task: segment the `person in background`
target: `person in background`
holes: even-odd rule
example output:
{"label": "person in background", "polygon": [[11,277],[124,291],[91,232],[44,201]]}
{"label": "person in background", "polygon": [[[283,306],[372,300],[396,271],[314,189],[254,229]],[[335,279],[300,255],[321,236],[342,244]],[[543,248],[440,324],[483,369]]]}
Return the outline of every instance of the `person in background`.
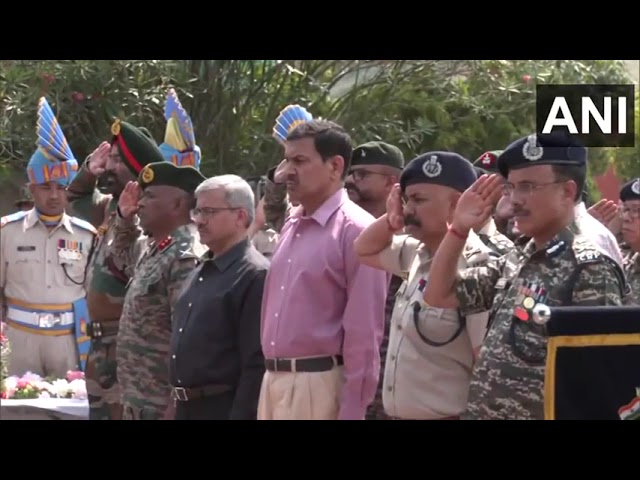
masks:
{"label": "person in background", "polygon": [[[402,151],[396,147],[387,143],[374,141],[363,144],[355,148],[353,152],[349,174],[346,179],[345,186],[350,199],[377,218],[385,213],[387,200],[394,186],[399,180],[404,164],[404,157]],[[367,411],[366,420],[384,420],[388,419],[382,403],[382,387],[389,336],[389,329],[397,292],[403,280],[398,275],[390,275],[390,281],[385,310],[385,327],[380,348],[380,376],[375,398]]]}
{"label": "person in background", "polygon": [[28,184],[20,189],[18,199],[14,202],[15,207],[22,211],[27,211],[31,210],[34,206],[33,198],[30,192]]}
{"label": "person in background", "polygon": [[620,216],[622,219],[622,226],[621,231],[624,241],[629,247],[629,251],[624,260],[624,267],[626,279],[629,287],[629,291],[624,304],[640,306],[640,178],[636,178],[623,185],[620,191],[620,200],[622,203],[620,210]]}
{"label": "person in background", "polygon": [[[513,233],[513,227],[509,228],[509,222],[511,213],[506,199],[501,199],[502,203],[498,203],[493,215],[488,219],[486,223],[474,231],[484,244],[500,256],[505,254],[512,250],[514,246],[507,233]],[[497,167],[497,158],[502,152],[500,149],[483,153],[473,164],[478,178],[484,174],[494,174],[499,173]],[[502,229],[498,228],[498,224],[502,224]]]}
{"label": "person in background", "polygon": [[93,240],[97,230],[88,222],[66,214],[66,187],[77,173],[78,164],[47,100],[43,96],[38,103],[37,147],[27,166],[30,192],[34,200],[34,208],[28,211],[21,211],[0,220],[0,298],[2,305],[3,318],[6,322],[6,335],[12,347],[7,367],[9,375],[21,375],[31,372],[44,377],[65,378],[68,371],[85,368],[90,341],[86,333],[90,319],[86,301],[85,272],[91,255]]}
{"label": "person in background", "polygon": [[256,203],[255,208],[255,214],[253,222],[248,231],[248,235],[253,244],[258,251],[267,258],[270,258],[272,255],[278,240],[278,235],[276,231],[267,224],[264,209],[265,200],[264,195],[267,178],[261,177],[246,179],[252,189]]}
{"label": "person in background", "polygon": [[269,262],[252,244],[248,237],[248,230],[253,221],[255,201],[253,191],[246,181],[235,175],[223,175],[205,180],[196,190],[196,206],[192,213],[192,218],[198,229],[200,241],[210,249],[201,257],[195,270],[185,282],[185,288],[176,302],[170,349],[169,379],[172,386],[176,420],[256,420],[260,386],[265,369],[260,340],[260,309]]}
{"label": "person in background", "polygon": [[288,132],[285,144],[286,163],[282,173],[290,200],[299,202],[300,206],[293,209],[283,228],[267,274],[261,313],[262,322],[261,341],[267,370],[262,383],[258,412],[258,419],[364,419],[366,410],[374,397],[379,375],[379,347],[383,332],[384,312],[388,283],[386,273],[360,264],[353,248],[354,239],[374,220],[373,216],[348,199],[344,184],[352,154],[351,139],[344,129],[332,122],[314,120],[301,123]]}
{"label": "person in background", "polygon": [[199,147],[196,143],[194,128],[190,117],[180,102],[175,89],[172,88],[168,90],[165,104],[164,115],[167,122],[165,133],[164,142],[158,146],[166,160],[177,166],[192,166],[199,171],[201,159],[201,151]]}

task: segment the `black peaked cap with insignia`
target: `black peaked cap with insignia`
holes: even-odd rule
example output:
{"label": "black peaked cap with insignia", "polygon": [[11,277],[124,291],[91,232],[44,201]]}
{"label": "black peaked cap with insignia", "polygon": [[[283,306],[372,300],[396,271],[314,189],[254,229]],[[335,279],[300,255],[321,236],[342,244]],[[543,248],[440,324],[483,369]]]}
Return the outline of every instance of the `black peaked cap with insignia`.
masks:
{"label": "black peaked cap with insignia", "polygon": [[539,165],[572,165],[586,168],[587,162],[587,148],[577,142],[567,135],[561,134],[538,135],[533,134],[517,140],[507,147],[498,158],[498,170],[502,176],[507,177],[510,170],[514,170]]}
{"label": "black peaked cap with insignia", "polygon": [[632,200],[640,200],[640,177],[630,181],[621,187],[620,194],[620,200],[624,202]]}
{"label": "black peaked cap with insignia", "polygon": [[404,192],[409,185],[423,183],[430,183],[449,187],[461,192],[467,190],[477,179],[476,173],[471,162],[457,153],[440,151],[436,151],[423,154],[409,162],[403,171],[400,177],[400,182],[401,190]]}
{"label": "black peaked cap with insignia", "polygon": [[138,178],[138,182],[143,190],[148,187],[157,186],[169,186],[177,188],[189,193],[193,194],[198,186],[206,179],[198,170],[191,166],[177,166],[172,163],[164,161],[149,164],[144,167],[140,173]]}
{"label": "black peaked cap with insignia", "polygon": [[404,169],[404,156],[401,150],[397,147],[381,141],[371,141],[358,146],[353,151],[351,162],[351,166],[368,165],[384,165],[400,169]]}

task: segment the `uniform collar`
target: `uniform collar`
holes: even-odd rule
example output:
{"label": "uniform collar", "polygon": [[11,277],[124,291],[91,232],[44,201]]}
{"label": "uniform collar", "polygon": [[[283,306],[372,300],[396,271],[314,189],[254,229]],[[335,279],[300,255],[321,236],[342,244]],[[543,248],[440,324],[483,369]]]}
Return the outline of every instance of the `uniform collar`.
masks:
{"label": "uniform collar", "polygon": [[497,228],[497,227],[493,218],[489,218],[489,219],[486,224],[482,227],[478,233],[478,234],[485,235],[490,237],[498,233]]}
{"label": "uniform collar", "polygon": [[[32,208],[28,213],[24,221],[24,229],[25,231],[33,227],[39,223],[43,225],[39,220],[39,216],[36,209]],[[58,228],[61,224],[69,233],[73,234],[74,232],[70,217],[64,211],[59,225],[54,228]]]}

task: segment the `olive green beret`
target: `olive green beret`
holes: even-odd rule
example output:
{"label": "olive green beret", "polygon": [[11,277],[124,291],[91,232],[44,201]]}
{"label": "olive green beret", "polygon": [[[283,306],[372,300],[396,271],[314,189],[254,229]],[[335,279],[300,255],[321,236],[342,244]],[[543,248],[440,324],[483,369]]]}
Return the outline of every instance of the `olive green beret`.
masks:
{"label": "olive green beret", "polygon": [[146,164],[165,161],[161,151],[147,129],[143,127],[136,127],[128,123],[116,119],[110,130],[113,135],[112,144],[116,145],[124,162],[133,174],[137,176]]}
{"label": "olive green beret", "polygon": [[502,150],[496,150],[492,151],[488,151],[484,153],[473,162],[474,167],[481,169],[483,173],[498,173],[497,162],[498,158],[502,152]]}
{"label": "olive green beret", "polygon": [[162,161],[148,164],[141,170],[138,178],[138,182],[143,190],[152,186],[171,186],[193,194],[198,186],[206,179],[198,170],[191,166],[177,166],[170,162],[163,160]]}
{"label": "olive green beret", "polygon": [[376,141],[372,141],[363,144],[355,148],[352,155],[351,166],[366,165],[386,165],[400,169],[404,169],[404,157],[402,152],[399,148],[384,142]]}

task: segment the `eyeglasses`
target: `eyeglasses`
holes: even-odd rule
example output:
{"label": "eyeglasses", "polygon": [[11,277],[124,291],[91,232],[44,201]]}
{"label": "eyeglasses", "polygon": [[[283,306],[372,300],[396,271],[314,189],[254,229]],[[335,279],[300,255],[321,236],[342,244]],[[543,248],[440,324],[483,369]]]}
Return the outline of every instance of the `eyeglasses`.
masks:
{"label": "eyeglasses", "polygon": [[222,211],[227,211],[238,210],[238,207],[204,207],[200,208],[195,208],[190,211],[190,215],[191,219],[195,221],[197,218],[208,219],[212,217],[216,214]]}
{"label": "eyeglasses", "polygon": [[533,192],[541,189],[545,187],[557,184],[565,183],[565,181],[556,181],[542,184],[525,183],[519,183],[515,185],[507,182],[502,185],[502,192],[503,196],[509,196],[515,193],[519,196],[524,197],[530,196]]}
{"label": "eyeglasses", "polygon": [[360,169],[352,169],[348,171],[349,175],[353,176],[354,180],[360,181],[365,179],[367,176],[372,175],[389,176],[386,174],[372,171],[364,169],[358,168]]}
{"label": "eyeglasses", "polygon": [[620,213],[621,217],[626,215],[633,219],[637,219],[640,218],[640,207],[630,207],[624,206],[620,208]]}

